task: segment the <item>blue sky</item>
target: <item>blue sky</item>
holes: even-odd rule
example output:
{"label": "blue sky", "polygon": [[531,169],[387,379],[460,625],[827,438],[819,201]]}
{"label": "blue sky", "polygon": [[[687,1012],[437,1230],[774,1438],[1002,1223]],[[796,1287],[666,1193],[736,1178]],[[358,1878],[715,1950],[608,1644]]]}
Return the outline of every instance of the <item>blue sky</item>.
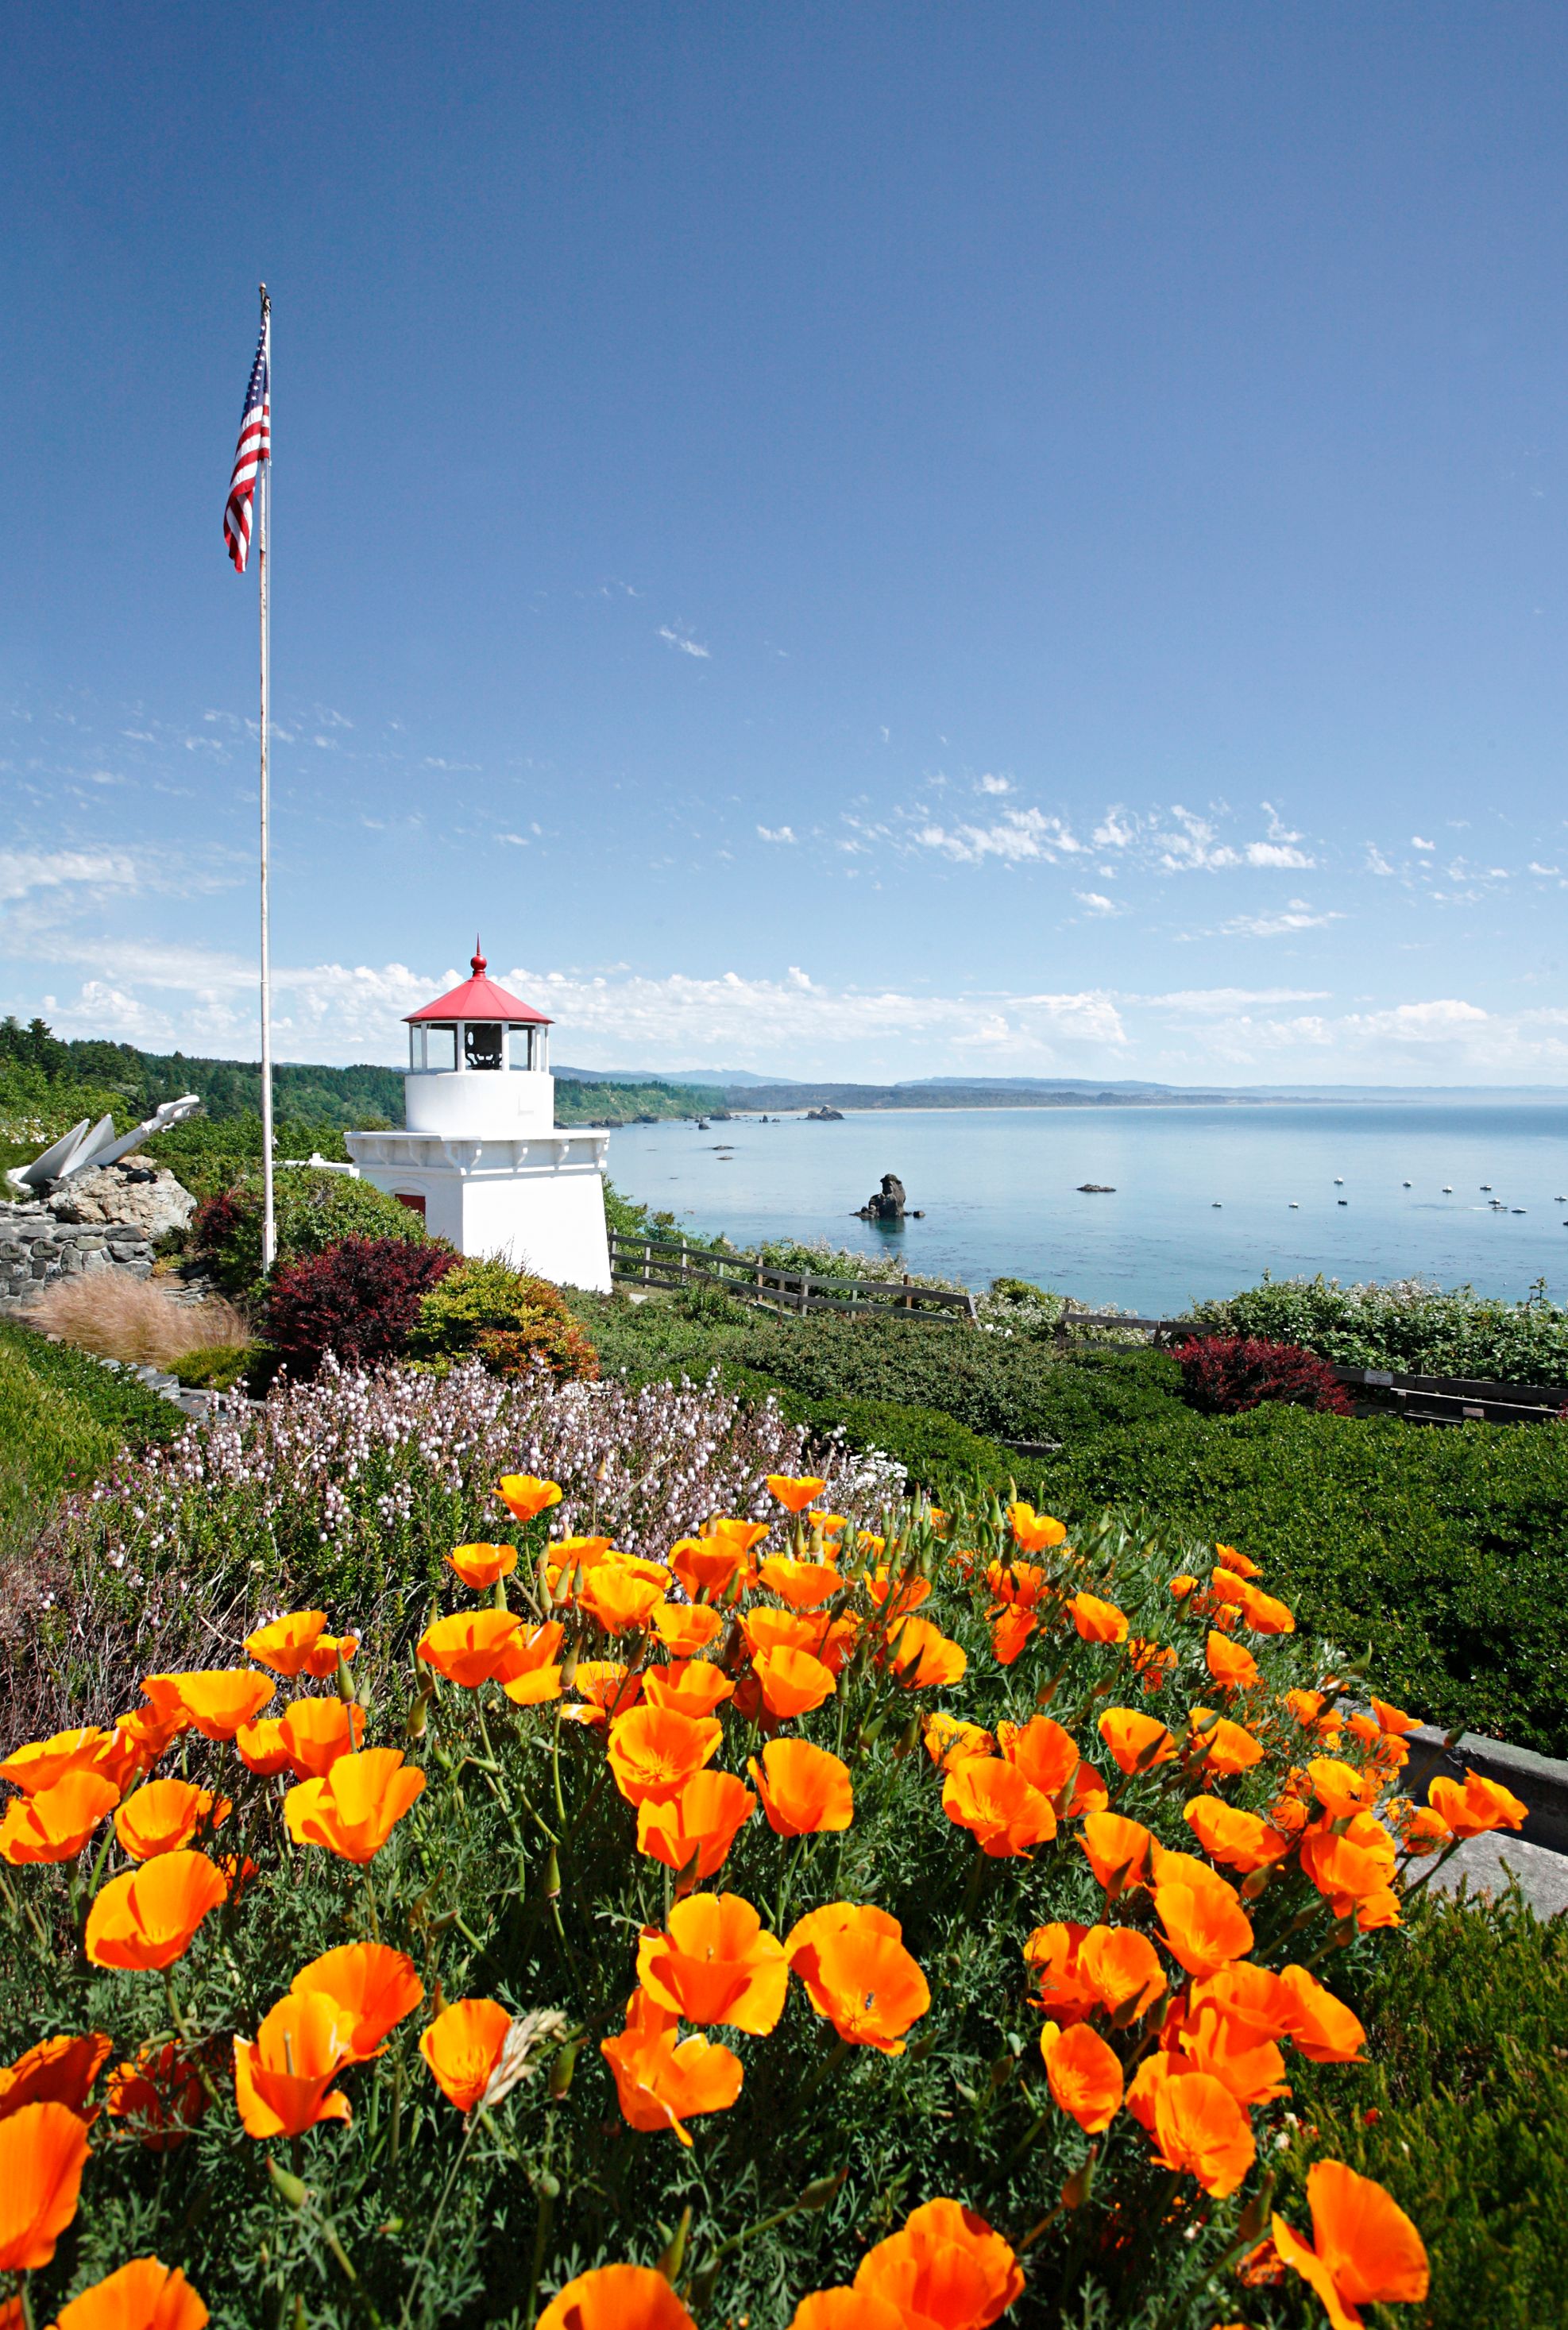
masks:
{"label": "blue sky", "polygon": [[480,927],[493,969],[557,1018],[563,1060],[855,1075],[1085,1074],[1199,1081],[1568,1081],[1564,364],[1568,176],[1560,128],[1568,18],[1552,5],[276,5],[265,19],[174,0],[103,7],[11,10],[0,108],[0,1007],[151,1045],[254,1056],[255,591],[223,559],[221,513],[264,273],[275,296],[276,919],[280,1055],[396,1059],[401,1014],[450,981]]}

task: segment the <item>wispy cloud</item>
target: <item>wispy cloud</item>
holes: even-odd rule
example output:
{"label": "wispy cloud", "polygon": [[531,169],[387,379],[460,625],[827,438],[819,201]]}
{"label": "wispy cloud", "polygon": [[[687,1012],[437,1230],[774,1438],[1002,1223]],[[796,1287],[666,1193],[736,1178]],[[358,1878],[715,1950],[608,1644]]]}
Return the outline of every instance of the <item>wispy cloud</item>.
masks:
{"label": "wispy cloud", "polygon": [[1125,907],[1102,894],[1091,891],[1079,890],[1074,894],[1089,913],[1100,916],[1111,916],[1126,911]]}
{"label": "wispy cloud", "polygon": [[1346,918],[1338,910],[1316,911],[1305,901],[1292,898],[1284,909],[1235,917],[1222,925],[1222,935],[1261,938],[1279,936],[1325,926]]}
{"label": "wispy cloud", "polygon": [[796,844],[797,837],[791,827],[786,824],[774,829],[759,824],[756,829],[757,835],[763,842],[770,844]]}
{"label": "wispy cloud", "polygon": [[979,864],[989,858],[1014,864],[1034,861],[1055,862],[1063,856],[1082,855],[1085,845],[1077,840],[1062,819],[1035,809],[1019,810],[1008,808],[988,827],[966,822],[949,827],[930,821],[916,829],[912,838],[918,846],[941,853],[956,863]]}
{"label": "wispy cloud", "polygon": [[711,649],[698,641],[683,629],[668,625],[657,627],[656,636],[678,651],[698,659],[710,659]]}

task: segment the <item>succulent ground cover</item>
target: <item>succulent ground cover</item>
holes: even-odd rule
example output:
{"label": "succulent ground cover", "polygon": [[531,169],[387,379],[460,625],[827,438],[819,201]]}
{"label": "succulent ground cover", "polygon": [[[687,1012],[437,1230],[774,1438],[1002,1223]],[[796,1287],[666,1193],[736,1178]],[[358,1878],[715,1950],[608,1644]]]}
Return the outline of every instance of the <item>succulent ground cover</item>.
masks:
{"label": "succulent ground cover", "polygon": [[[933,1509],[851,1467],[827,1480],[756,1461],[789,1427],[748,1425],[715,1394],[664,1393],[662,1420],[611,1385],[543,1392],[526,1435],[496,1387],[458,1376],[442,1384],[311,1387],[270,1449],[298,1489],[369,1468],[318,1543],[243,1444],[205,1458],[189,1442],[102,1502],[94,1545],[115,1592],[99,1615],[137,1645],[148,1601],[191,1655],[137,1671],[93,1723],[6,1744],[0,2043],[0,2272],[13,2277],[11,2318],[87,2330],[139,2325],[500,2322],[553,2329],[977,2330],[994,2321],[1171,2326],[1361,2321],[1365,2306],[1425,2300],[1428,2236],[1384,2182],[1317,2152],[1288,2092],[1299,2078],[1352,2115],[1367,2037],[1344,1994],[1395,1946],[1412,1895],[1456,1837],[1518,1821],[1523,1808],[1485,1782],[1436,1783],[1424,1807],[1402,1794],[1405,1716],[1304,1630],[1243,1551],[1104,1524],[1078,1533],[1015,1501]],[[224,1470],[250,1503],[222,1602],[173,1631],[180,1577],[201,1579]],[[399,1513],[388,1485],[423,1432],[424,1501]],[[308,1573],[333,1588],[308,1607],[289,1590]],[[364,1521],[388,1499],[382,1559]]]}

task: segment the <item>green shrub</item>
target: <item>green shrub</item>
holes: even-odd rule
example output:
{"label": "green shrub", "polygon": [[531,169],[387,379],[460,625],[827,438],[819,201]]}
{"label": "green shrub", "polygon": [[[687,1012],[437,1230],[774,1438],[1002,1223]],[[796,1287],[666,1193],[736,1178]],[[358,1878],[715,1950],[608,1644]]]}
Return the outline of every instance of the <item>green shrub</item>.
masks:
{"label": "green shrub", "polygon": [[1209,1332],[1299,1344],[1340,1365],[1497,1381],[1568,1383],[1568,1310],[1546,1300],[1544,1281],[1524,1301],[1512,1303],[1477,1296],[1468,1286],[1446,1292],[1422,1279],[1343,1286],[1320,1275],[1313,1279],[1270,1279],[1224,1300],[1195,1306],[1194,1322]]}
{"label": "green shrub", "polygon": [[1396,1418],[1345,1419],[1274,1405],[1239,1416],[1206,1418],[1173,1407],[1164,1418],[1122,1425],[1070,1446],[1041,1466],[1043,1492],[1053,1510],[1073,1522],[1106,1508],[1157,1511],[1163,1526],[1201,1542],[1230,1541],[1263,1564],[1270,1589],[1312,1613],[1313,1622],[1342,1644],[1359,1650],[1375,1634],[1384,1680],[1394,1700],[1438,1724],[1458,1724],[1555,1756],[1568,1753],[1568,1653],[1559,1619],[1568,1585],[1568,1431],[1557,1425],[1421,1428]]}
{"label": "green shrub", "polygon": [[1332,1980],[1367,2027],[1366,2066],[1293,2066],[1294,2107],[1308,2129],[1278,2162],[1285,2185],[1275,2205],[1301,2231],[1309,2225],[1301,2185],[1312,2159],[1331,2155],[1385,2184],[1416,2221],[1433,2229],[1430,2330],[1532,2330],[1561,2319],[1568,2277],[1568,2166],[1561,2135],[1568,2121],[1568,1919],[1540,1923],[1513,1891],[1501,1900],[1465,1903],[1422,1893],[1410,1905],[1405,1927],[1384,1952],[1362,1954]]}
{"label": "green shrub", "polygon": [[785,1416],[825,1436],[836,1434],[850,1448],[880,1450],[903,1464],[912,1482],[938,1502],[988,1489],[1005,1493],[1009,1481],[1024,1469],[1019,1459],[938,1409],[876,1401],[811,1402],[787,1394],[781,1403]]}
{"label": "green shrub", "polygon": [[241,1382],[257,1360],[260,1347],[253,1342],[242,1345],[219,1346],[187,1353],[171,1363],[170,1371],[186,1388],[229,1392]]}
{"label": "green shrub", "polygon": [[515,1376],[543,1365],[558,1378],[585,1380],[597,1377],[600,1364],[593,1348],[554,1285],[494,1258],[473,1256],[462,1260],[423,1296],[405,1345],[411,1360],[443,1370],[462,1356],[477,1354],[493,1373]]}
{"label": "green shrub", "polygon": [[[203,1199],[259,1170],[262,1152],[260,1118],[255,1113],[214,1120],[205,1115],[190,1118],[146,1143],[146,1154],[169,1166],[192,1192]],[[281,1117],[274,1122],[274,1158],[305,1160],[316,1153],[328,1162],[350,1161],[340,1126]],[[365,1131],[384,1125],[386,1119],[367,1113],[354,1121]]]}
{"label": "green shrub", "polygon": [[[285,1170],[275,1175],[275,1211],[279,1264],[316,1255],[348,1237],[394,1238],[418,1243],[427,1236],[421,1220],[395,1198],[358,1178],[306,1169]],[[260,1177],[247,1174],[201,1206],[192,1226],[192,1245],[226,1293],[254,1296],[261,1286],[262,1190]]]}
{"label": "green shrub", "polygon": [[131,1375],[109,1369],[71,1346],[51,1343],[33,1331],[5,1321],[0,1324],[0,1566],[25,1553],[45,1526],[60,1496],[86,1487],[124,1452],[173,1437],[185,1426],[183,1415]]}

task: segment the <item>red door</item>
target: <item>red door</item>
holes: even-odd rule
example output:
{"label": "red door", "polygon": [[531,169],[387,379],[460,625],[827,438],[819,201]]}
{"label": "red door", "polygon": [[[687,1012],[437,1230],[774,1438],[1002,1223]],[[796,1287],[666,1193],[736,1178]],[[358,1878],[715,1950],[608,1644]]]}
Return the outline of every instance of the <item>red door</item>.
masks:
{"label": "red door", "polygon": [[426,1214],[426,1199],[423,1195],[395,1192],[397,1201],[417,1215],[422,1221]]}

